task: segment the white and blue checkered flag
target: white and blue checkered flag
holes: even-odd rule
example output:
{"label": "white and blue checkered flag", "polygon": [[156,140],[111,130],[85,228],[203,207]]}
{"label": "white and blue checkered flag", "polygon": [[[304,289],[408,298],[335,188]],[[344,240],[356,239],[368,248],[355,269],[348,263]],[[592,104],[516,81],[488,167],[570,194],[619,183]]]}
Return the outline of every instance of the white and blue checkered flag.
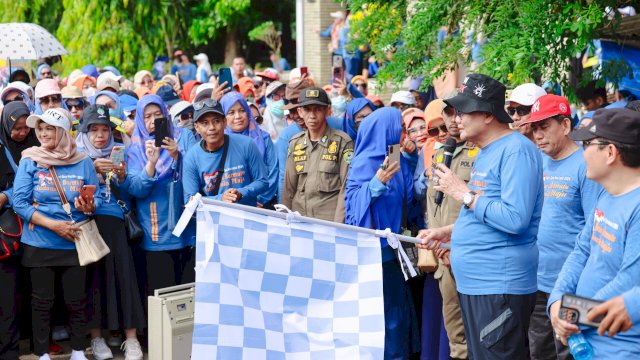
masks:
{"label": "white and blue checkered flag", "polygon": [[196,296],[192,359],[382,359],[384,355],[384,312],[380,241],[378,237],[354,230],[339,229],[333,226],[302,222],[288,222],[284,219],[220,205],[200,204],[197,217],[196,278]]}

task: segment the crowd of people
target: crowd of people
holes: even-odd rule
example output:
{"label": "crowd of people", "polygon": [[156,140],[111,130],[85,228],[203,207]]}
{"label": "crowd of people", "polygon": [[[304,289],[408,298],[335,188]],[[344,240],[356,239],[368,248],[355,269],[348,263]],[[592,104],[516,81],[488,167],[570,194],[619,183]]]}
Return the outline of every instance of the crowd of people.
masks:
{"label": "crowd of people", "polygon": [[[595,358],[633,358],[640,353],[640,330],[634,326],[640,318],[639,256],[633,238],[640,230],[640,118],[637,103],[629,96],[611,104],[599,88],[585,88],[578,93],[588,113],[577,120],[567,99],[532,83],[519,85],[507,94],[505,85],[483,74],[468,74],[460,87],[422,92],[417,85],[393,94],[388,105],[368,91],[368,77],[359,75],[320,87],[310,75],[293,68],[285,84],[276,69],[266,69],[248,77],[245,59],[237,57],[231,65],[231,85],[212,72],[206,54],[196,55],[197,67],[183,51],[177,51],[171,73],[158,78],[158,69],[139,71],[130,82],[115,67],[87,65],[60,79],[46,63],[37,68],[34,81],[26,70],[15,70],[1,92],[0,161],[0,206],[17,214],[12,219],[22,225],[20,250],[0,262],[0,279],[5,293],[0,299],[0,359],[18,359],[22,308],[29,312],[33,354],[45,360],[60,350],[51,329],[62,327],[72,342],[71,360],[83,360],[88,335],[94,359],[113,358],[110,346],[121,345],[127,360],[142,359],[146,319],[146,297],[157,289],[195,281],[195,222],[190,223],[179,238],[171,234],[185,205],[195,193],[212,199],[270,209],[279,203],[305,216],[374,229],[409,232],[422,238],[414,264],[423,273],[407,282],[394,249],[381,239],[385,323],[385,359],[404,359],[418,355],[423,359],[569,359],[567,342],[580,333],[591,345]],[[78,223],[92,217],[111,252],[95,264],[80,266],[74,242],[78,239]],[[558,315],[564,293],[606,301],[588,314],[591,320],[602,317],[599,329],[577,326]],[[135,237],[126,223],[131,214],[144,231]],[[86,196],[82,190],[95,184],[94,196]],[[451,250],[440,249],[439,243],[451,243]]]}

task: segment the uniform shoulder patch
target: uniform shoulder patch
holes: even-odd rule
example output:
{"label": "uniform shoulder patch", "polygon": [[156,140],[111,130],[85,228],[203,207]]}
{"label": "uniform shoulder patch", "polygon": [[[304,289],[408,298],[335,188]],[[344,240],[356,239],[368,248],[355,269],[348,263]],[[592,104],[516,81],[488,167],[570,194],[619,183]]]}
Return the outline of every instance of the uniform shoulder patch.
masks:
{"label": "uniform shoulder patch", "polygon": [[350,164],[351,161],[354,155],[354,153],[353,149],[347,149],[343,151],[343,161],[344,161],[349,164]]}
{"label": "uniform shoulder patch", "polygon": [[478,147],[474,147],[474,148],[469,150],[467,154],[469,158],[470,157],[476,157],[478,155],[479,149]]}
{"label": "uniform shoulder patch", "polygon": [[352,140],[350,136],[346,133],[340,130],[334,129],[333,136],[336,137],[336,136],[341,138],[347,141],[351,141]]}

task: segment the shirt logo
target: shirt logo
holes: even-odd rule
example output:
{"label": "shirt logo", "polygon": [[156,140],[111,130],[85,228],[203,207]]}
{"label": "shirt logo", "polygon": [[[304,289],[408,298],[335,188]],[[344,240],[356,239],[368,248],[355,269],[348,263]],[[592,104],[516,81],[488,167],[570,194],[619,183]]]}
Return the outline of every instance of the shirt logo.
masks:
{"label": "shirt logo", "polygon": [[620,229],[618,224],[611,221],[605,217],[605,213],[602,211],[596,208],[594,216],[594,220],[598,223],[603,223],[616,230]]}
{"label": "shirt logo", "polygon": [[485,84],[477,84],[474,90],[474,94],[479,97],[482,97],[483,93],[486,89],[484,85]]}
{"label": "shirt logo", "polygon": [[217,170],[210,174],[204,174],[203,176],[205,184],[205,192],[210,192],[214,189],[217,178],[218,171]]}
{"label": "shirt logo", "polygon": [[44,186],[51,185],[53,182],[51,174],[50,174],[43,172],[38,172],[36,176],[38,177],[39,182],[40,186]]}
{"label": "shirt logo", "polygon": [[335,154],[337,152],[338,148],[337,142],[335,141],[333,141],[329,147],[328,149],[328,153],[331,154]]}

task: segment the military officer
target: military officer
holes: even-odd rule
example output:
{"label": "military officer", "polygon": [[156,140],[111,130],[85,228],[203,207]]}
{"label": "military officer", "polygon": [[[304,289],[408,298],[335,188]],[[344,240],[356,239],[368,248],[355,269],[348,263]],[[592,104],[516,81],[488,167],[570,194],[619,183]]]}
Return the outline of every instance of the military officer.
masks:
{"label": "military officer", "polygon": [[330,128],[326,120],[331,104],[327,94],[323,89],[316,87],[310,87],[301,91],[297,104],[289,104],[282,108],[289,109],[296,109],[306,126],[306,130],[294,136],[289,142],[288,155],[281,203],[305,216],[344,223],[344,203],[346,180],[350,161],[353,156],[354,144],[350,137],[344,132]]}

